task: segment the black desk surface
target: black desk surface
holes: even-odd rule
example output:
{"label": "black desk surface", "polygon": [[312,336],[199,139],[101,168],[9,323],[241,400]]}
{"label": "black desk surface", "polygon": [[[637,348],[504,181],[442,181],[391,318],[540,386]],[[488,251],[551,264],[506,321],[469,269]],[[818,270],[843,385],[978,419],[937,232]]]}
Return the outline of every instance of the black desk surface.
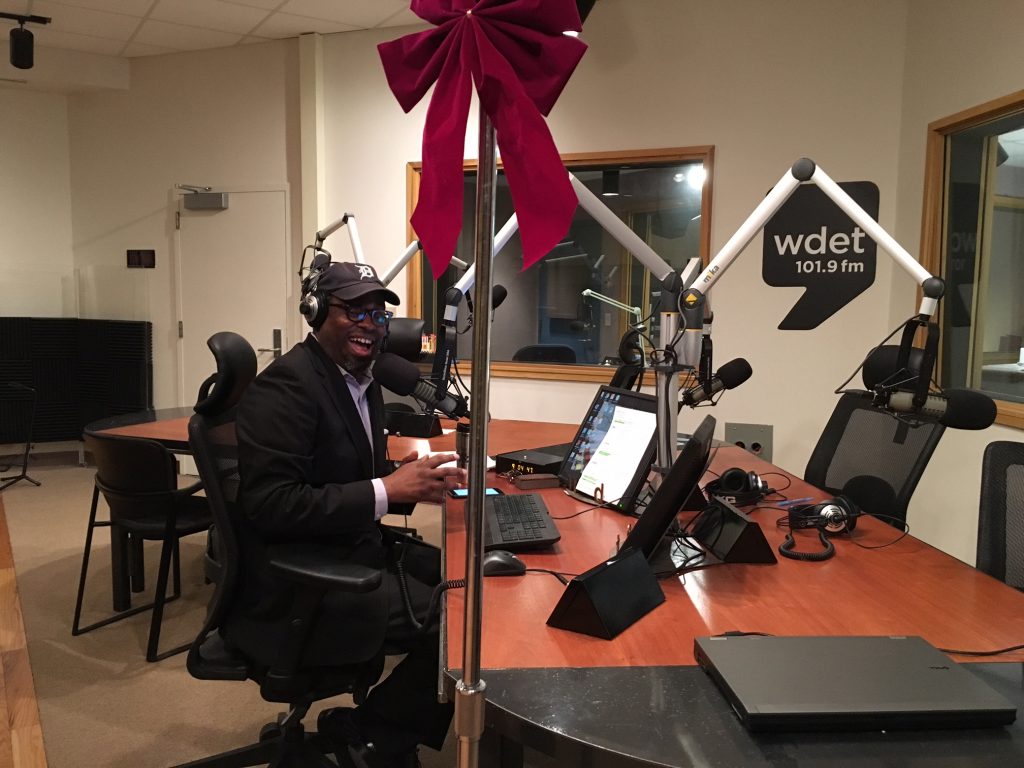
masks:
{"label": "black desk surface", "polygon": [[[486,684],[488,728],[510,740],[553,757],[558,766],[597,768],[655,766],[706,768],[802,768],[808,766],[859,766],[870,767],[961,766],[1001,768],[1024,765],[1024,725],[1019,718],[1012,727],[960,730],[751,734],[741,724],[714,683],[698,666],[675,667],[484,670],[481,675]],[[1024,702],[1021,662],[1011,663],[974,663],[963,666],[1021,707]],[[827,684],[828,670],[807,670]]]}

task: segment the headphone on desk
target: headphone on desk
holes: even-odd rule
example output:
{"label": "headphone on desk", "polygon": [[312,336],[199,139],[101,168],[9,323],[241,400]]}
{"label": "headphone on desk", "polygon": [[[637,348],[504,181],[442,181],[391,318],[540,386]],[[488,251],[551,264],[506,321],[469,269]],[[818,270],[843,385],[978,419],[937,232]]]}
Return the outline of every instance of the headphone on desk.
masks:
{"label": "headphone on desk", "polygon": [[[788,514],[788,523],[789,531],[784,542],[778,548],[781,555],[793,559],[808,561],[822,561],[834,556],[835,547],[828,537],[850,532],[856,528],[857,518],[863,514],[859,507],[848,496],[840,495],[832,499],[813,505],[802,505],[792,508]],[[822,546],[822,550],[815,552],[801,552],[795,551],[796,542],[792,532],[796,529],[816,529]]]}
{"label": "headphone on desk", "polygon": [[746,506],[757,503],[765,496],[775,491],[756,472],[748,471],[738,467],[733,467],[724,471],[718,479],[710,482],[704,488],[709,495],[723,499],[736,506]]}
{"label": "headphone on desk", "polygon": [[813,505],[801,505],[793,507],[788,514],[789,529],[808,528],[815,528],[820,529],[827,535],[837,535],[850,532],[855,529],[858,518],[863,514],[858,505],[845,495],[838,495],[832,499]]}

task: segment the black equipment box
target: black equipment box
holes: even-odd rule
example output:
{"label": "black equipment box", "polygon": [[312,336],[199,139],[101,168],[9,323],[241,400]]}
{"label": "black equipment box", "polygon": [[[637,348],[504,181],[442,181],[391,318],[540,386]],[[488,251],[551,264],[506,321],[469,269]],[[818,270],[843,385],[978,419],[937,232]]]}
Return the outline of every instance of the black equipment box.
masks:
{"label": "black equipment box", "polygon": [[499,474],[507,473],[518,474],[558,474],[566,454],[572,443],[567,443],[532,449],[524,449],[500,454],[495,457],[496,464],[495,469]]}

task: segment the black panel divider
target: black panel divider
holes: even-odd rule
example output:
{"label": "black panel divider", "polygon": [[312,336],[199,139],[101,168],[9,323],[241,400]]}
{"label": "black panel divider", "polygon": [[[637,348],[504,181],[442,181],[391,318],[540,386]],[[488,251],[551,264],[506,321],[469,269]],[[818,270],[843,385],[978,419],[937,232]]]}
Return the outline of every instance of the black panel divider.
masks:
{"label": "black panel divider", "polygon": [[85,425],[99,418],[153,408],[152,353],[152,326],[150,322],[57,318],[0,318],[0,443],[25,442],[29,405],[22,390],[9,386],[8,381],[36,389],[37,399],[33,439],[38,442],[80,439]]}

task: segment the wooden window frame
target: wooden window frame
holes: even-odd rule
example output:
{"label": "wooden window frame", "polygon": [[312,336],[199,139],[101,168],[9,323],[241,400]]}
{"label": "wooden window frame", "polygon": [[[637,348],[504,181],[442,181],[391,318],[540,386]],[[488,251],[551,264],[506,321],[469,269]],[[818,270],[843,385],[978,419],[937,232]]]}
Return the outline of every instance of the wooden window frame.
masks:
{"label": "wooden window frame", "polygon": [[[947,138],[957,132],[1024,111],[1024,89],[931,122],[928,127],[926,149],[921,242],[922,265],[933,275],[942,275],[946,256],[945,217],[945,184],[948,168],[948,160],[946,150]],[[997,406],[997,424],[1024,429],[1024,404],[994,398]],[[944,302],[940,304],[940,314],[945,311]]]}
{"label": "wooden window frame", "polygon": [[[567,168],[578,165],[609,163],[655,163],[664,165],[698,161],[702,162],[706,175],[701,198],[700,258],[705,266],[710,260],[710,242],[714,156],[714,145],[700,145],[691,147],[685,147],[564,154],[560,156]],[[616,370],[610,366],[580,364],[568,365],[491,361],[491,376],[502,378],[607,383]],[[427,272],[422,252],[411,260],[406,270],[406,300],[409,317],[420,317],[422,311],[421,286]],[[410,219],[418,199],[422,165],[420,161],[406,163],[407,221]],[[464,172],[477,170],[477,160],[465,160],[463,166]],[[471,361],[461,360],[460,369],[465,376],[472,371]],[[644,386],[654,386],[655,380],[653,372],[645,371]],[[407,241],[411,242],[417,238],[410,222],[407,226]],[[498,168],[503,167],[499,158]]]}

